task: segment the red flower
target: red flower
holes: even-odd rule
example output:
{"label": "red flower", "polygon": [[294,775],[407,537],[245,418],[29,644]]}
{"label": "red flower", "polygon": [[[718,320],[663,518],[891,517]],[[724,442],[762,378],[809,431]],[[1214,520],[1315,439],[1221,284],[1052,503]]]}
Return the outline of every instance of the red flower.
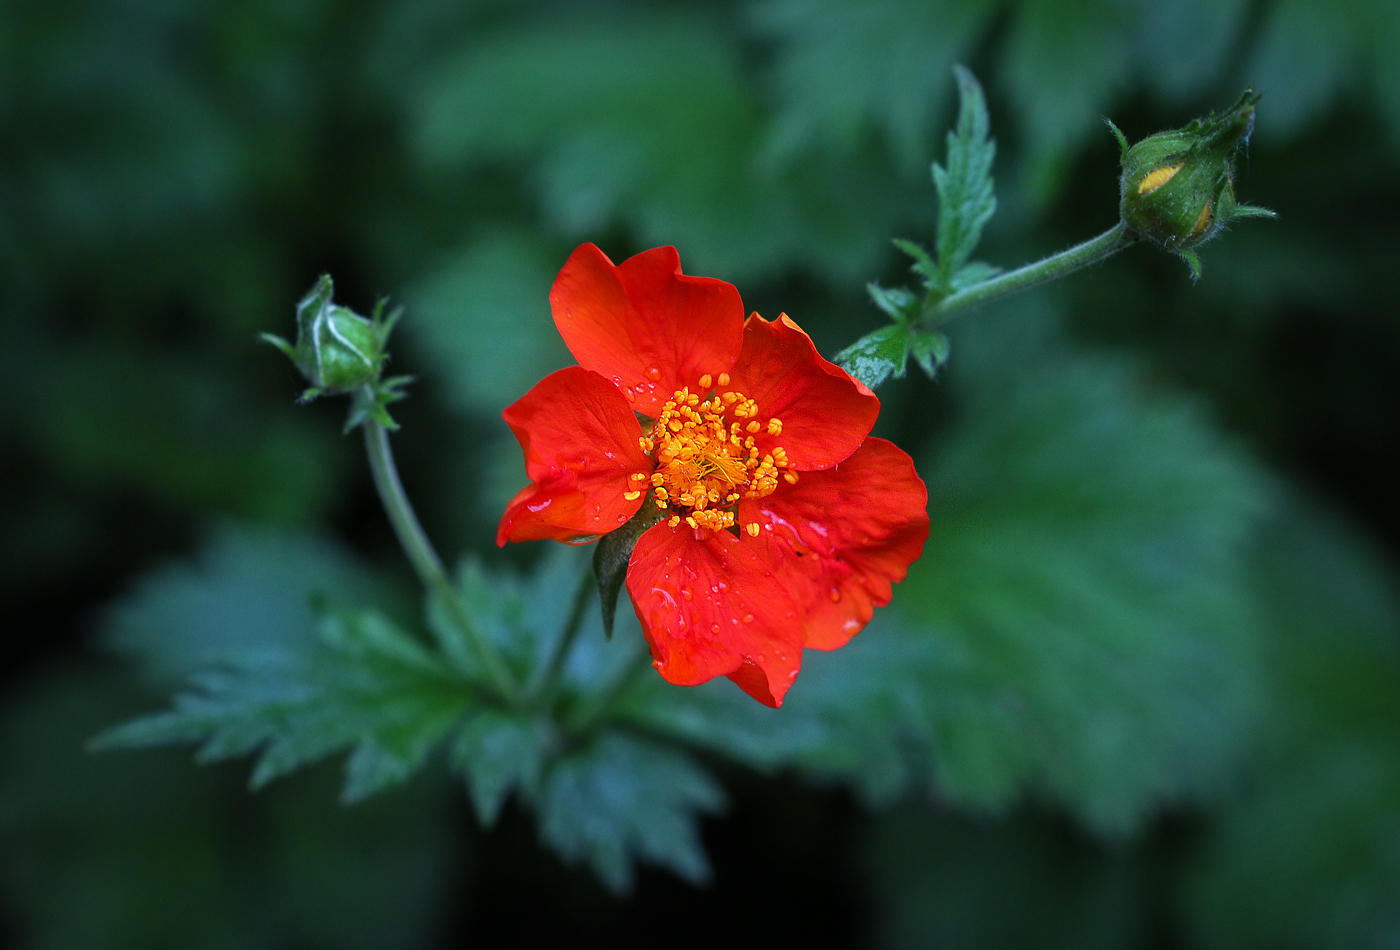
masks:
{"label": "red flower", "polygon": [[885,440],[867,436],[880,409],[874,393],[818,354],[809,337],[785,314],[770,323],[755,314],[746,319],[737,289],[724,281],[682,275],[674,247],[654,248],[615,266],[596,246],[587,243],[574,252],[555,281],[550,297],[555,323],[579,365],[552,373],[503,413],[524,449],[529,485],[509,503],[498,530],[498,543],[549,538],[574,542],[611,532],[642,512],[656,523],[642,533],[629,559],[626,583],[658,670],[670,682],[691,686],[724,674],[761,702],[777,707],[799,671],[802,647],[832,650],[847,643],[891,597],[891,583],[902,580],[928,537],[927,493],[907,454]]}

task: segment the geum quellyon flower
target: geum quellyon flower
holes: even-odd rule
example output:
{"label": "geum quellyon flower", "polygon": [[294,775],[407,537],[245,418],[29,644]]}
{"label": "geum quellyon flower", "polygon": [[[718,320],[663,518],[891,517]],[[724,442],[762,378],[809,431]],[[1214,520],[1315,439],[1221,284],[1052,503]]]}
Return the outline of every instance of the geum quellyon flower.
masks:
{"label": "geum quellyon flower", "polygon": [[818,354],[810,338],[786,314],[773,321],[745,314],[737,288],[721,280],[682,275],[674,247],[652,248],[616,266],[593,244],[572,253],[549,294],[555,323],[578,364],[547,376],[502,414],[522,445],[530,484],[509,503],[498,529],[497,544],[546,538],[578,543],[613,531],[637,518],[651,524],[638,538],[627,566],[626,585],[660,675],[678,685],[695,685],[724,674],[761,703],[777,707],[799,672],[803,647],[833,650],[847,643],[891,597],[891,584],[903,579],[928,538],[927,493],[908,455],[890,442],[868,436],[880,408],[874,393]]}

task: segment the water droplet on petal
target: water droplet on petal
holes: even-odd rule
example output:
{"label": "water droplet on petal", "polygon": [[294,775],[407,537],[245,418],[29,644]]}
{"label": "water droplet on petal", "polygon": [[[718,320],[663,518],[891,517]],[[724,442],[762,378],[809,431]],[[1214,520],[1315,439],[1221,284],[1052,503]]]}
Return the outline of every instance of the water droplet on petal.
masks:
{"label": "water droplet on petal", "polygon": [[716,634],[720,634],[721,628],[718,623],[713,623],[711,626],[712,633]]}
{"label": "water droplet on petal", "polygon": [[693,594],[689,588],[682,587],[680,590],[681,595],[685,600],[689,601],[693,599]]}
{"label": "water droplet on petal", "polygon": [[726,591],[728,586],[727,583],[722,580],[718,582],[717,587],[718,591],[721,592]]}
{"label": "water droplet on petal", "polygon": [[842,596],[840,590],[833,586],[829,591],[829,595],[832,602],[839,602]]}
{"label": "water droplet on petal", "polygon": [[752,623],[755,619],[753,614],[747,612],[742,619],[744,623]]}
{"label": "water droplet on petal", "polygon": [[653,366],[646,369],[643,375],[649,380],[653,382],[658,382],[661,378],[661,372],[658,368]]}
{"label": "water droplet on petal", "polygon": [[619,524],[627,522],[627,516],[624,514],[619,514],[616,519]]}
{"label": "water droplet on petal", "polygon": [[637,398],[637,394],[630,388],[623,388],[623,392],[629,402],[635,402]]}

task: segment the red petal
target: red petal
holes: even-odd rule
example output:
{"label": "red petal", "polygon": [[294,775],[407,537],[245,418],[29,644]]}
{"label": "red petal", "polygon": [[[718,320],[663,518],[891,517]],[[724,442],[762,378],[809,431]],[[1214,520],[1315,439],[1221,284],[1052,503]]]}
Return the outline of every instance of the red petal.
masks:
{"label": "red petal", "polygon": [[774,416],[781,420],[781,434],[769,435],[765,428],[754,436],[765,453],[778,445],[785,449],[792,468],[802,471],[828,468],[849,457],[866,438],[878,415],[880,404],[875,394],[839,367],[821,357],[807,334],[785,314],[772,323],[753,313],[745,325],[743,348],[727,388],[741,391],[758,402],[761,423]]}
{"label": "red petal", "polygon": [[720,675],[730,675],[741,687],[767,705],[778,706],[799,670],[801,657],[801,621],[785,589],[753,551],[728,532],[715,532],[699,541],[694,530],[682,526],[674,529],[664,522],[644,532],[632,554],[627,575],[627,587],[654,658],[654,665],[666,680],[681,685],[696,685]]}
{"label": "red petal", "polygon": [[827,650],[840,648],[870,620],[874,608],[890,601],[892,584],[905,578],[909,564],[918,558],[929,533],[926,489],[907,454],[884,439],[868,438],[854,454],[833,469],[803,473],[797,486],[784,485],[769,497],[741,502],[738,523],[758,522],[763,528],[750,544],[781,579],[804,616],[804,646]]}
{"label": "red petal", "polygon": [[641,427],[619,390],[597,374],[579,367],[569,367],[550,374],[502,413],[524,450],[527,474],[533,483],[513,498],[498,528],[497,542],[549,539],[568,540],[611,532],[634,515],[643,502],[641,497],[628,501],[623,495],[638,487],[628,479],[633,472],[650,472],[655,466],[640,449]]}
{"label": "red petal", "polygon": [[579,364],[613,381],[640,412],[654,417],[675,391],[686,386],[697,392],[702,375],[716,376],[731,369],[742,345],[744,310],[736,287],[718,279],[681,275],[678,253],[672,246],[645,251],[616,266],[595,245],[585,244],[576,249],[558,275],[550,294],[553,317],[562,337]]}

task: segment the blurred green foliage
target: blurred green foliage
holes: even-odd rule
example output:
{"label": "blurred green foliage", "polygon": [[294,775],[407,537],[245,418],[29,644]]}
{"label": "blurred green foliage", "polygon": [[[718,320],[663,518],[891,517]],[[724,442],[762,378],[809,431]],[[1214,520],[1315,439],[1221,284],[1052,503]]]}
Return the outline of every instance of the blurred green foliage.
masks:
{"label": "blurred green foliage", "polygon": [[[431,946],[471,892],[468,800],[486,824],[526,803],[545,844],[621,889],[638,879],[634,859],[701,881],[710,873],[703,818],[797,786],[735,782],[735,767],[855,792],[867,845],[855,859],[831,845],[821,860],[860,872],[871,938],[888,946],[1385,947],[1400,933],[1400,627],[1395,558],[1400,548],[1400,333],[1392,284],[1400,237],[1400,7],[1391,0],[1121,0],[593,0],[583,3],[417,0],[5,0],[0,7],[0,361],[15,408],[0,417],[6,513],[0,555],[8,615],[0,753],[0,904],[20,947]],[[658,243],[678,246],[687,272],[737,281],[748,307],[793,315],[829,356],[885,321],[862,287],[906,281],[896,234],[932,247],[938,210],[927,164],[943,157],[958,61],[974,67],[991,107],[998,206],[977,257],[1009,267],[1102,231],[1115,220],[1117,149],[1099,118],[1110,114],[1132,140],[1228,104],[1248,82],[1265,94],[1235,185],[1241,199],[1278,209],[1280,222],[1241,227],[1202,248],[1206,275],[1194,287],[1176,260],[1142,249],[953,324],[947,374],[888,381],[879,431],[911,451],[930,487],[933,536],[893,607],[843,651],[810,656],[783,710],[759,709],[724,681],[688,691],[638,679],[588,742],[561,744],[551,725],[478,710],[451,690],[432,736],[375,733],[403,707],[353,693],[370,726],[340,716],[307,759],[350,749],[351,790],[417,777],[345,811],[323,767],[248,795],[242,765],[197,769],[179,752],[89,755],[79,745],[219,662],[238,701],[293,701],[264,670],[289,659],[343,672],[426,652],[434,684],[451,678],[452,642],[420,626],[404,570],[335,407],[295,408],[296,374],[254,334],[291,332],[294,302],[327,270],[361,313],[382,293],[408,306],[390,371],[418,375],[395,439],[408,488],[442,550],[488,558],[460,575],[478,614],[522,668],[560,628],[580,562],[566,554],[527,570],[534,546],[495,554],[491,527],[523,474],[498,410],[568,358],[548,320],[547,286],[575,243],[596,240],[615,260]],[[635,625],[606,645],[591,621],[564,679],[581,708],[629,662]],[[317,640],[314,604],[333,604],[360,633],[371,615],[381,637]],[[779,800],[803,840],[831,841],[795,801]],[[802,933],[801,897],[773,881],[791,927]],[[420,680],[389,683],[412,700]]]}

